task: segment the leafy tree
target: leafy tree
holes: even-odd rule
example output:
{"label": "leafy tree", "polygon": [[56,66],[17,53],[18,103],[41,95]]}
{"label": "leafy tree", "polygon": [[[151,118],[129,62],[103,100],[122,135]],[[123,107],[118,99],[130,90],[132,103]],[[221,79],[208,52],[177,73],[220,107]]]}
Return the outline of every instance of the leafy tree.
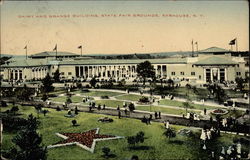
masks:
{"label": "leafy tree", "polygon": [[48,96],[45,92],[42,96],[42,98],[41,99],[45,102],[48,98]]}
{"label": "leafy tree", "polygon": [[131,112],[135,110],[135,105],[132,103],[131,102],[128,106],[128,107]]}
{"label": "leafy tree", "polygon": [[239,88],[242,92],[242,90],[244,87],[243,82],[244,84],[244,79],[241,77],[237,77],[236,76],[235,81],[237,84],[237,88]]}
{"label": "leafy tree", "polygon": [[174,81],[172,79],[168,79],[167,82],[168,86],[170,87],[174,87]]}
{"label": "leafy tree", "polygon": [[127,139],[128,144],[135,146],[135,144],[139,143],[143,143],[145,138],[144,137],[145,133],[144,135],[144,132],[141,131],[139,132],[134,136],[129,136]]}
{"label": "leafy tree", "polygon": [[110,151],[110,148],[106,147],[103,147],[102,149],[102,153],[103,152],[105,157],[109,157],[111,149]]}
{"label": "leafy tree", "polygon": [[54,73],[54,74],[53,78],[55,82],[60,82],[60,73],[58,68]]}
{"label": "leafy tree", "polygon": [[122,79],[122,80],[118,82],[118,86],[122,87],[125,86],[126,83],[125,79]]}
{"label": "leafy tree", "polygon": [[38,127],[39,122],[32,114],[28,116],[27,125],[20,131],[17,134],[12,140],[12,142],[16,145],[15,148],[11,150],[11,159],[16,160],[31,160],[35,159],[44,160],[47,158],[47,149],[44,147],[40,145],[42,141],[42,137],[36,132],[36,130]]}
{"label": "leafy tree", "polygon": [[1,101],[1,107],[7,107],[7,103],[5,101]]}
{"label": "leafy tree", "polygon": [[54,90],[53,83],[52,79],[48,73],[44,79],[42,79],[42,89],[44,93],[46,93],[50,92]]}
{"label": "leafy tree", "polygon": [[176,137],[176,133],[174,129],[168,128],[167,129],[164,133],[163,133],[166,137],[170,139],[171,138]]}
{"label": "leafy tree", "polygon": [[181,104],[185,107],[183,108],[186,108],[186,115],[187,113],[188,108],[192,108],[192,107],[188,101],[184,102]]}
{"label": "leafy tree", "polygon": [[29,100],[31,95],[33,94],[31,90],[25,85],[24,86],[24,87],[18,90],[16,93],[17,98],[21,100],[28,101]]}
{"label": "leafy tree", "polygon": [[19,110],[18,106],[13,106],[10,111],[14,113],[14,116],[18,110],[19,112]]}
{"label": "leafy tree", "polygon": [[97,82],[96,78],[94,76],[90,81],[90,85],[93,87],[95,87]]}
{"label": "leafy tree", "polygon": [[147,79],[148,78],[152,78],[154,81],[155,77],[155,71],[153,65],[148,61],[144,61],[146,62],[143,62],[137,65],[137,70],[136,68],[137,76],[143,79],[143,84],[144,86]]}

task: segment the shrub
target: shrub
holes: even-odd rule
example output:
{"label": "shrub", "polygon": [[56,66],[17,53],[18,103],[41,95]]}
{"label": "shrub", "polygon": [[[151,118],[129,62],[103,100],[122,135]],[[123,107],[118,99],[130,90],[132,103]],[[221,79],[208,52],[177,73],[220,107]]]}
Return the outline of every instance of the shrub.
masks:
{"label": "shrub", "polygon": [[134,111],[135,109],[135,105],[132,103],[131,102],[128,106],[130,111]]}
{"label": "shrub", "polygon": [[14,113],[14,114],[20,109],[16,106],[13,106],[10,111]]}
{"label": "shrub", "polygon": [[109,96],[105,95],[106,96],[101,96],[101,99],[109,99]]}
{"label": "shrub", "polygon": [[7,107],[7,103],[5,101],[1,101],[1,107]]}
{"label": "shrub", "polygon": [[109,157],[110,153],[110,148],[106,147],[104,147],[102,148],[102,152],[103,152],[105,157]]}
{"label": "shrub", "polygon": [[139,102],[146,103],[150,102],[148,97],[143,97],[139,99]]}
{"label": "shrub", "polygon": [[77,122],[76,120],[72,120],[72,125],[75,126],[76,126]]}

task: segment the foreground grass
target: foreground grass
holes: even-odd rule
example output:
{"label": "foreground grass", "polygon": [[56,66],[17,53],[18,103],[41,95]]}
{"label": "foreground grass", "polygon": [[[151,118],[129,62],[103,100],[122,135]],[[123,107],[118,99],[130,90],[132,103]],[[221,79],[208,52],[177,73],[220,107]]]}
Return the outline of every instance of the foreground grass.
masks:
{"label": "foreground grass", "polygon": [[[177,134],[177,137],[170,141],[163,135],[164,129],[162,124],[153,122],[151,125],[146,125],[138,120],[125,118],[119,119],[113,116],[107,116],[115,121],[111,123],[103,123],[97,122],[98,118],[106,116],[105,115],[86,113],[81,113],[75,118],[80,126],[74,128],[71,124],[72,118],[67,118],[63,116],[68,112],[64,111],[56,111],[52,109],[49,109],[50,113],[45,116],[41,115],[39,117],[40,125],[38,131],[42,136],[44,145],[51,145],[63,140],[55,135],[55,133],[60,132],[60,133],[69,132],[83,132],[95,128],[100,128],[100,134],[106,134],[115,135],[128,137],[134,135],[138,132],[141,131],[145,132],[145,136],[146,138],[144,143],[138,145],[137,149],[130,149],[127,144],[127,139],[121,139],[97,142],[94,155],[91,153],[77,146],[71,146],[48,149],[48,159],[54,160],[69,159],[103,159],[102,154],[102,147],[108,147],[111,149],[111,153],[117,156],[112,159],[130,159],[132,155],[136,155],[141,159],[200,159],[198,158],[209,159],[208,153],[207,153],[200,148],[199,139],[194,140],[188,137]],[[11,140],[15,133],[10,133],[4,132],[3,139],[3,149],[6,150],[13,146]],[[23,106],[23,107],[19,106],[19,113],[22,113],[21,117],[28,118],[26,117],[31,113],[36,116],[38,115],[33,107]],[[224,136],[218,139],[218,146],[213,146],[212,149],[216,151],[216,147],[220,147],[220,145],[231,145],[233,136]],[[170,125],[177,131],[185,127],[172,125]],[[194,129],[199,135],[200,130]],[[7,108],[1,111],[3,111],[10,108]]]}

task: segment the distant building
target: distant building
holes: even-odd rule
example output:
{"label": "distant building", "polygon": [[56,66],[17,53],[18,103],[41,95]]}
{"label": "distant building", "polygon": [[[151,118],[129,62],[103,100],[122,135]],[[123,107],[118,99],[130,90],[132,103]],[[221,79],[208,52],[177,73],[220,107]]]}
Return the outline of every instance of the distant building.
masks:
{"label": "distant building", "polygon": [[31,55],[30,57],[29,55],[29,58],[34,59],[46,59],[44,58],[52,59],[56,58],[61,59],[73,58],[80,57],[80,55],[74,53],[66,52],[52,52],[47,51],[43,52]]}
{"label": "distant building", "polygon": [[[82,58],[77,58],[73,57],[69,58],[70,54],[61,56],[61,60],[55,60],[54,54],[46,57],[46,52],[30,56],[32,59],[17,61],[6,64],[2,66],[4,69],[4,79],[9,81],[16,80],[38,80],[44,78],[48,73],[51,77],[58,68],[59,70],[61,80],[89,80],[94,77],[100,80],[107,80],[111,78],[117,80],[126,79],[124,80],[132,81],[136,79],[137,77],[136,69],[138,64],[147,60],[151,62],[154,67],[157,79],[162,79],[187,80],[197,83],[202,84],[212,81],[235,81],[236,76],[244,78],[249,75],[249,69],[247,70],[245,66],[246,62],[243,57],[235,57],[231,56],[230,52],[226,52],[223,54],[211,54],[210,50],[209,54],[200,54],[196,57],[182,57],[159,59],[104,59]],[[70,55],[75,56],[76,55],[72,54]],[[48,58],[52,56],[54,58]],[[215,51],[217,50],[209,49]]]}

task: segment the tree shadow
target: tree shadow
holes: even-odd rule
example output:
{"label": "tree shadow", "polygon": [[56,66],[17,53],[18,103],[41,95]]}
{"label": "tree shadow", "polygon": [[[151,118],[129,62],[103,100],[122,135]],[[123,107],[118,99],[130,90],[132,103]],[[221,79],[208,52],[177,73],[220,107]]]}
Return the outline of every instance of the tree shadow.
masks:
{"label": "tree shadow", "polygon": [[108,155],[109,156],[103,155],[100,157],[107,158],[114,158],[118,157],[114,154],[112,153]]}
{"label": "tree shadow", "polygon": [[178,140],[171,140],[168,142],[172,144],[183,145],[184,141]]}
{"label": "tree shadow", "polygon": [[130,146],[129,149],[132,150],[149,150],[153,148],[154,147],[148,146]]}

